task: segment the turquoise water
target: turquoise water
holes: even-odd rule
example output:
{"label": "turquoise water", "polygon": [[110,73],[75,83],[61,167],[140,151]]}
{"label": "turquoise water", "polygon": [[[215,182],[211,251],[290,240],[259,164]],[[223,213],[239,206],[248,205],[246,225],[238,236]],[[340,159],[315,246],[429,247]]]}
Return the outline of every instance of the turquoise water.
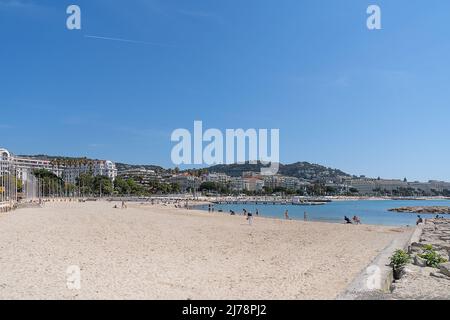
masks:
{"label": "turquoise water", "polygon": [[[450,206],[450,200],[418,200],[414,201],[402,200],[382,200],[378,201],[372,200],[362,200],[358,201],[337,201],[317,206],[278,205],[250,204],[220,204],[215,205],[215,211],[222,210],[227,213],[232,210],[239,214],[245,209],[253,213],[258,209],[260,216],[283,219],[285,210],[289,210],[289,215],[291,219],[296,219],[303,220],[305,210],[308,216],[308,220],[338,223],[343,223],[345,215],[351,218],[355,215],[359,216],[363,224],[385,225],[398,226],[415,225],[417,218],[417,214],[388,212],[388,209],[406,206]],[[430,217],[435,217],[435,215],[428,215],[422,214],[421,216],[425,218]],[[208,206],[199,206],[203,210],[208,210]]]}

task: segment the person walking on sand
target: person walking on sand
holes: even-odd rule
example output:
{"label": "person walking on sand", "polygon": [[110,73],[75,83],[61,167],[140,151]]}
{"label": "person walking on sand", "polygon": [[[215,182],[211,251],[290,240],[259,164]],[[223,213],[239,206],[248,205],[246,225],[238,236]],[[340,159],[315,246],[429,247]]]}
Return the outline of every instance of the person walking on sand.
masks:
{"label": "person walking on sand", "polygon": [[253,216],[251,212],[248,212],[247,215],[247,219],[250,226],[252,226]]}
{"label": "person walking on sand", "polygon": [[284,214],[285,215],[285,219],[288,220],[290,220],[288,212],[288,210],[286,210]]}
{"label": "person walking on sand", "polygon": [[128,208],[127,207],[125,203],[125,201],[122,201],[122,207],[121,205],[122,209]]}

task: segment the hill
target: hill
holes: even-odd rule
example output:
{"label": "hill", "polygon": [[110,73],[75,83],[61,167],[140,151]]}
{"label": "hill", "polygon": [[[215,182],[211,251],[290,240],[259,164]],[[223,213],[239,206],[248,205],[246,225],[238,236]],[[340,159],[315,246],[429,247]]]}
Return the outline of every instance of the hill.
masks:
{"label": "hill", "polygon": [[[307,180],[335,180],[339,177],[350,177],[350,175],[338,169],[331,168],[316,164],[312,164],[307,162],[298,162],[291,164],[280,164],[279,170],[279,174],[295,177]],[[223,173],[236,177],[241,176],[243,172],[248,171],[259,172],[262,166],[261,163],[253,164],[246,163],[244,164],[216,165],[208,168],[208,172]]]}
{"label": "hill", "polygon": [[[314,164],[307,162],[298,162],[291,164],[280,164],[279,170],[279,174],[295,177],[306,180],[311,180],[326,181],[331,180],[335,181],[339,177],[350,177],[350,175],[340,170],[327,167],[318,164]],[[211,173],[224,173],[230,176],[236,177],[241,176],[243,172],[250,171],[255,172],[259,172],[263,165],[259,162],[256,164],[247,163],[243,164],[225,164],[212,166],[205,169]],[[152,170],[159,173],[163,173],[170,170],[156,165],[140,165],[121,163],[116,163],[116,167],[119,172],[132,169],[141,169]],[[67,157],[43,155],[23,155],[23,157],[31,157],[45,160],[64,159],[89,159],[85,157]]]}
{"label": "hill", "polygon": [[117,168],[118,172],[121,172],[132,169],[139,169],[152,170],[159,173],[159,172],[163,172],[167,171],[167,170],[160,166],[154,165],[136,165],[120,163],[115,163]]}

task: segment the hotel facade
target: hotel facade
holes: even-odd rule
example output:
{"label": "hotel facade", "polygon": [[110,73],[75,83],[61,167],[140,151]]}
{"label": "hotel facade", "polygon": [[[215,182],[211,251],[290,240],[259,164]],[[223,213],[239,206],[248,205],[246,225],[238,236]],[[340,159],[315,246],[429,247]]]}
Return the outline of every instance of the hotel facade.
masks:
{"label": "hotel facade", "polygon": [[75,184],[78,177],[82,174],[90,173],[94,176],[106,176],[114,181],[117,176],[117,170],[114,162],[107,160],[85,160],[85,159],[69,161],[49,160],[30,157],[16,156],[11,153],[6,149],[0,148],[0,158],[5,168],[7,163],[12,168],[14,169],[17,179],[26,182],[34,178],[33,171],[43,169],[51,172],[62,179],[67,183]]}

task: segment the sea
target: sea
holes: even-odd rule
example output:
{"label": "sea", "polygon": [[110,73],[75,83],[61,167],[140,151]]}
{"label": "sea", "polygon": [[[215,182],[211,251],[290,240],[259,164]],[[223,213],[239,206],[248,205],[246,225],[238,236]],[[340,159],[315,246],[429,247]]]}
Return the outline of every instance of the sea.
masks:
{"label": "sea", "polygon": [[[362,224],[397,226],[415,226],[418,214],[390,212],[389,209],[407,206],[450,206],[450,200],[356,200],[352,201],[335,201],[327,203],[323,205],[309,205],[251,204],[215,204],[214,209],[217,214],[220,210],[224,213],[229,214],[230,210],[235,211],[237,215],[242,213],[244,208],[254,214],[258,210],[260,216],[264,217],[284,219],[284,214],[287,209],[290,219],[303,220],[305,211],[309,221],[317,221],[335,223],[344,223],[344,216],[351,218],[356,215],[360,217]],[[437,216],[434,214],[420,214],[424,218],[431,218]],[[208,210],[208,205],[202,205],[197,208],[203,210]],[[450,219],[448,214],[443,216]]]}

